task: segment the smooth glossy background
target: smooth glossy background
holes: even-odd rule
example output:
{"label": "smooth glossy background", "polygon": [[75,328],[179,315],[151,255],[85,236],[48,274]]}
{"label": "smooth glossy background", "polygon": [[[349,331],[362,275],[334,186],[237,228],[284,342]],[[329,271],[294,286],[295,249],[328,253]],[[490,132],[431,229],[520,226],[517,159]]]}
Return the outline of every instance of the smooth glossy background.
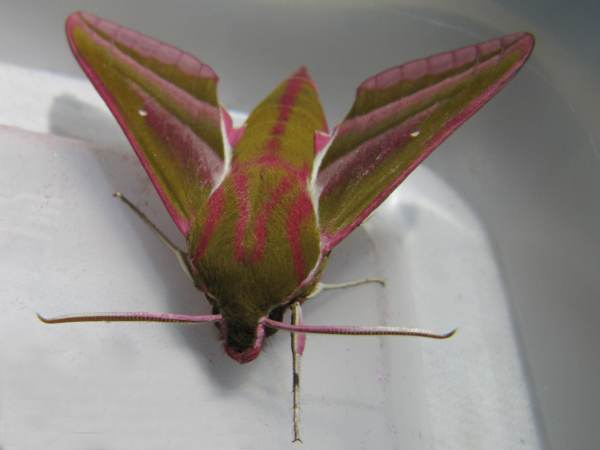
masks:
{"label": "smooth glossy background", "polygon": [[73,9],[86,9],[192,51],[221,74],[221,96],[226,106],[246,112],[299,64],[307,64],[318,84],[331,122],[337,123],[349,106],[355,86],[368,75],[397,63],[518,30],[534,31],[539,41],[533,59],[509,87],[437,151],[371,221],[338,249],[326,277],[331,281],[382,273],[392,282],[385,292],[374,287],[329,294],[306,306],[306,320],[312,323],[393,323],[441,328],[459,326],[461,332],[449,343],[310,337],[304,365],[303,430],[307,448],[508,448],[597,449],[600,442],[596,411],[600,402],[598,342],[600,243],[598,118],[600,114],[598,8],[594,2],[436,2],[221,2],[102,2],[6,2],[0,8],[0,123],[58,136],[51,137],[1,129],[0,235],[1,299],[0,446],[6,448],[179,448],[198,445],[213,448],[285,448],[289,441],[290,401],[288,338],[280,332],[255,365],[240,367],[223,355],[212,328],[104,325],[42,327],[31,318],[34,311],[53,312],[138,309],[201,312],[208,310],[161,245],[109,195],[115,189],[126,191],[174,236],[175,232],[113,120],[84,81],[68,50],[63,35],[63,19]]}

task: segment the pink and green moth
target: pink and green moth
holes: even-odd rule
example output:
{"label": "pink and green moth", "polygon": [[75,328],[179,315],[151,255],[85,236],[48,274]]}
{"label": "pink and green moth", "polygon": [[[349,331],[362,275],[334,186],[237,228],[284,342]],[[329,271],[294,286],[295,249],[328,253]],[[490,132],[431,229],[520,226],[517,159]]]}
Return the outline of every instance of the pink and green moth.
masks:
{"label": "pink and green moth", "polygon": [[[188,53],[88,13],[75,12],[66,21],[67,39],[77,60],[118,121],[187,244],[186,252],[178,248],[129,201],[117,193],[162,239],[212,306],[213,314],[199,316],[149,312],[103,313],[40,319],[48,323],[96,321],[215,322],[219,327],[227,354],[242,364],[257,358],[267,336],[278,329],[291,331],[294,368],[294,439],[299,440],[298,418],[299,356],[304,351],[305,333],[369,335],[406,335],[443,338],[453,335],[409,328],[352,326],[310,326],[301,321],[300,305],[325,288],[340,287],[319,282],[331,251],[372,213],[416,167],[457,128],[485,104],[517,73],[532,52],[535,38],[529,33],[517,33],[403,64],[370,77],[358,87],[354,103],[344,120],[330,132],[314,82],[303,66],[281,84],[252,111],[243,126],[236,128],[217,96],[218,77],[211,68]],[[292,309],[292,323],[281,322],[287,309]]]}

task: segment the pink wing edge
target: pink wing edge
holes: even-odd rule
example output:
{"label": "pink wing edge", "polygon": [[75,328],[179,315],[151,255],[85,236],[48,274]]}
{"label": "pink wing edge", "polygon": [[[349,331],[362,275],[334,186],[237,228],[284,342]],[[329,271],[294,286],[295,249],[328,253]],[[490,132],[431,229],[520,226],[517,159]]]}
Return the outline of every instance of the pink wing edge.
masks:
{"label": "pink wing edge", "polygon": [[[487,89],[467,108],[460,114],[450,120],[434,139],[429,142],[421,155],[386,188],[382,191],[364,211],[348,226],[336,233],[330,234],[322,234],[322,253],[327,254],[367,218],[407,177],[417,167],[444,141],[461,125],[479,110],[514,77],[523,66],[531,54],[535,44],[535,38],[532,33],[525,32],[511,34],[496,39],[502,39],[512,37],[516,38],[512,44],[523,47],[525,52],[516,65],[496,82]],[[380,73],[362,82],[356,91],[359,91],[374,80]],[[388,73],[403,65],[386,70],[381,73]],[[326,144],[319,143],[320,152]],[[335,138],[335,131],[331,137],[330,144]],[[398,76],[396,82],[402,77]],[[411,64],[409,62],[402,65]]]}
{"label": "pink wing edge", "polygon": [[[84,18],[90,21],[97,21],[104,20],[87,12],[77,11],[68,16],[65,24],[65,28],[69,45],[74,56],[82,69],[91,81],[95,89],[103,99],[113,114],[134,150],[168,212],[178,228],[183,235],[187,236],[191,225],[190,220],[178,213],[167,194],[161,187],[157,177],[149,163],[142,158],[144,154],[141,147],[130,130],[125,119],[118,109],[117,103],[113,96],[93,70],[86,62],[76,46],[72,35],[73,29],[78,26],[89,29],[89,27]],[[152,39],[154,41],[169,47],[173,47],[168,44]],[[218,80],[218,76],[211,70],[215,79]],[[194,56],[186,53],[190,57],[197,60]],[[89,30],[90,33],[96,33],[92,30]]]}

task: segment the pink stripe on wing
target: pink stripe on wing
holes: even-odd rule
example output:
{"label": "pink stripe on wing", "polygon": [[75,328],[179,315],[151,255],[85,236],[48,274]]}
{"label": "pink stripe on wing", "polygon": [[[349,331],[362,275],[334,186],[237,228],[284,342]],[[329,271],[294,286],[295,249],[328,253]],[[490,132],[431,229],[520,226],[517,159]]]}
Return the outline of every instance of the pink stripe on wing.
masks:
{"label": "pink stripe on wing", "polygon": [[179,162],[182,168],[193,168],[194,175],[198,176],[197,181],[211,187],[215,184],[220,177],[223,169],[223,162],[215,153],[210,146],[199,137],[189,126],[182,122],[174,115],[134,82],[130,81],[130,85],[133,91],[137,93],[144,102],[145,119],[152,129],[156,131],[164,145],[168,147]]}
{"label": "pink stripe on wing", "polygon": [[[474,114],[508,83],[511,78],[518,72],[529,57],[533,49],[535,41],[533,35],[526,33],[514,33],[498,40],[504,47],[498,57],[505,57],[508,51],[520,51],[519,57],[505,73],[459,113],[452,116],[434,136],[424,144],[422,150],[417,157],[413,159],[403,172],[385,188],[377,196],[349,225],[341,229],[331,230],[326,230],[322,236],[323,252],[329,251],[342,240],[368,216],[414,169],[458,127]],[[487,45],[496,45],[492,43]],[[480,45],[475,47],[479,49]]]}
{"label": "pink stripe on wing", "polygon": [[120,44],[138,53],[145,58],[151,57],[164,64],[175,65],[188,75],[211,79],[217,81],[218,77],[211,67],[205,64],[191,54],[182,51],[170,45],[149,37],[143,34],[98,17],[92,14],[85,12],[75,13],[71,16],[79,15],[88,26],[95,28],[109,36],[113,39],[115,43]]}
{"label": "pink stripe on wing", "polygon": [[477,45],[468,46],[449,52],[444,52],[425,58],[412,61],[386,70],[364,81],[358,88],[359,92],[364,89],[369,90],[384,89],[404,81],[409,81],[416,80],[427,74],[437,74],[442,72],[451,68],[456,68],[466,64],[475,62],[480,54],[484,57],[498,50],[502,47],[506,48],[514,43],[526,35],[525,33],[514,33],[500,38],[496,38]]}
{"label": "pink stripe on wing", "polygon": [[347,180],[364,178],[374,171],[381,167],[382,161],[394,153],[401,152],[406,145],[413,139],[411,133],[418,130],[421,124],[440,106],[436,103],[425,110],[385,132],[362,143],[350,152],[336,160],[319,173],[317,181],[322,190],[321,196],[325,196],[332,192],[341,184],[346,184]]}
{"label": "pink stripe on wing", "polygon": [[450,90],[476,75],[476,72],[490,67],[497,64],[500,60],[501,56],[497,55],[479,64],[474,66],[467,70],[411,94],[372,110],[365,114],[357,116],[343,122],[339,127],[336,137],[341,137],[353,133],[361,133],[368,132],[373,126],[405,111],[431,99],[445,90]]}

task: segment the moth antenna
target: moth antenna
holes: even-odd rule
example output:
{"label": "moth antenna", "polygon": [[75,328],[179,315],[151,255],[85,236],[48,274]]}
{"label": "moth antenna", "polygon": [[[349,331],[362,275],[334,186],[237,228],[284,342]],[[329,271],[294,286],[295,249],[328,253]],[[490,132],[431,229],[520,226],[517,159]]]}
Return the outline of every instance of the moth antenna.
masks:
{"label": "moth antenna", "polygon": [[128,321],[149,322],[167,322],[190,323],[203,323],[218,322],[222,320],[221,314],[211,315],[191,315],[164,313],[140,312],[112,312],[110,313],[96,313],[50,317],[46,317],[36,313],[38,319],[44,323],[49,324],[55,324],[75,322],[124,322]]}
{"label": "moth antenna", "polygon": [[371,327],[361,326],[329,326],[298,324],[300,325],[289,324],[268,318],[264,318],[262,323],[267,327],[299,333],[328,334],[339,335],[355,335],[378,336],[409,336],[422,337],[436,339],[445,339],[449,338],[455,334],[458,329],[454,329],[449,332],[440,334],[429,330],[414,328],[409,328],[378,326]]}

